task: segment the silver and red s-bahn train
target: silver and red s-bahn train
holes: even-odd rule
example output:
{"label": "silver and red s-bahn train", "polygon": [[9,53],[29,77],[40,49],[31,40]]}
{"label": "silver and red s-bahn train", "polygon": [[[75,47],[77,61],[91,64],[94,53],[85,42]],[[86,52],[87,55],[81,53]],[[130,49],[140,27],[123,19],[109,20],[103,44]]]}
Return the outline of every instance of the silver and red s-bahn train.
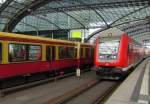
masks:
{"label": "silver and red s-bahn train", "polygon": [[96,44],[94,60],[95,65],[94,69],[96,70],[96,74],[102,78],[119,78],[125,75],[133,69],[132,67],[133,67],[144,58],[144,49],[141,44],[138,43],[129,36],[124,32],[116,28],[111,28],[107,30],[100,33],[96,40]]}

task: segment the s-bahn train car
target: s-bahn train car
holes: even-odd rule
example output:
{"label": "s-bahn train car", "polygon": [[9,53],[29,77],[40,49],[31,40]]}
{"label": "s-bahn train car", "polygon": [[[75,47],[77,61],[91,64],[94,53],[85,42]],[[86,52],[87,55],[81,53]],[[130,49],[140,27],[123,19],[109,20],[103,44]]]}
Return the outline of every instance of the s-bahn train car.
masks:
{"label": "s-bahn train car", "polygon": [[92,45],[87,44],[83,43],[85,44],[81,43],[83,44],[80,44],[80,55],[79,53],[80,57],[80,66],[81,68],[85,66],[86,64],[87,66],[91,65],[89,66],[93,65],[94,56],[93,58],[94,54],[94,45],[92,49],[91,46]]}
{"label": "s-bahn train car", "polygon": [[144,50],[141,45],[132,39],[132,38],[122,31],[116,28],[111,28],[107,30],[102,32],[101,32],[99,37],[97,37],[96,42],[95,54],[94,59],[96,74],[101,78],[110,78],[117,79],[125,75],[130,71],[131,71],[132,67],[138,63],[139,61],[143,59],[144,51]]}
{"label": "s-bahn train car", "polygon": [[[74,71],[78,66],[78,68],[93,64],[92,60],[91,59],[92,55],[91,51],[93,50],[93,45],[87,44],[88,43],[83,43],[67,41],[53,39],[38,37],[33,36],[21,35],[17,34],[0,32],[0,82],[7,82],[7,80],[12,80],[13,77],[16,80],[21,78],[23,84],[24,83],[24,77],[26,78],[25,79],[29,79],[30,76],[36,76],[42,73],[43,73],[47,76],[41,76],[45,78],[45,77],[56,76],[63,73],[63,74],[68,73]],[[80,58],[80,53],[82,53],[84,57]],[[82,47],[83,53],[81,52],[80,47]],[[39,80],[40,76],[36,78]],[[81,62],[80,64],[80,60],[82,60]],[[85,55],[88,54],[88,56]],[[89,51],[84,51],[87,50]]]}

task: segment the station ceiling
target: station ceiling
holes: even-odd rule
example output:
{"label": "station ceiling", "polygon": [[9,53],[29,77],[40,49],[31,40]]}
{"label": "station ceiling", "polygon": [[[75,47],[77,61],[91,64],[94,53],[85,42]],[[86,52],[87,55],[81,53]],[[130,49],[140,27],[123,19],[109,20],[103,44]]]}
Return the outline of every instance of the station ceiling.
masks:
{"label": "station ceiling", "polygon": [[88,39],[92,37],[100,31],[104,30],[111,27],[115,27],[119,28],[124,31],[128,32],[129,34],[135,38],[141,39],[141,41],[150,40],[146,37],[150,34],[150,1],[148,0],[2,0],[0,8],[0,31],[10,32],[31,31],[47,30],[76,29],[82,29],[101,28],[100,30],[90,35]]}

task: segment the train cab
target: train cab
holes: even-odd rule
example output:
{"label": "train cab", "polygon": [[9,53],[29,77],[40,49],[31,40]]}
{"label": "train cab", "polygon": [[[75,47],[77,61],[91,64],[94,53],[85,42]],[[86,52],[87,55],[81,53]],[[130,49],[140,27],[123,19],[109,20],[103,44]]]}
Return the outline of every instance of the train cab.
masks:
{"label": "train cab", "polygon": [[94,58],[95,65],[94,70],[96,71],[97,75],[102,76],[122,76],[123,74],[128,72],[128,68],[129,69],[139,60],[141,60],[138,58],[142,58],[141,52],[140,51],[141,49],[139,44],[138,44],[131,38],[125,33],[122,31],[116,28],[111,28],[107,30],[103,32],[102,31],[98,37],[97,37],[96,41],[95,56],[95,60]]}

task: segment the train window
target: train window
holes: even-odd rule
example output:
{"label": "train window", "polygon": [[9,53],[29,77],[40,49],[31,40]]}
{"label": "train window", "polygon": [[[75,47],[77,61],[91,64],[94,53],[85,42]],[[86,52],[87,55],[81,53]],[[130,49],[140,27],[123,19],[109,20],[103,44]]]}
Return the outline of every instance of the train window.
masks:
{"label": "train window", "polygon": [[38,45],[29,45],[28,48],[28,53],[29,51],[28,56],[28,60],[34,61],[37,60],[41,60],[42,58],[42,47]]}
{"label": "train window", "polygon": [[75,48],[73,47],[67,47],[67,58],[75,58]]}
{"label": "train window", "polygon": [[66,58],[66,47],[62,46],[60,46],[59,49],[59,59],[63,59]]}
{"label": "train window", "polygon": [[59,49],[59,59],[71,58],[75,58],[76,57],[75,52],[76,51],[74,47],[68,47],[60,46]]}
{"label": "train window", "polygon": [[77,48],[75,48],[74,55],[75,58],[77,58]]}
{"label": "train window", "polygon": [[0,63],[2,63],[2,44],[0,42]]}
{"label": "train window", "polygon": [[87,56],[90,58],[92,58],[94,53],[93,54],[94,50],[91,48],[87,48],[88,51]]}
{"label": "train window", "polygon": [[55,48],[56,50],[55,46],[52,46],[52,61],[56,60],[55,59],[56,54],[54,53],[56,53]]}
{"label": "train window", "polygon": [[95,57],[94,56],[94,48],[91,48],[91,58]]}
{"label": "train window", "polygon": [[80,58],[84,58],[83,48],[81,48],[80,51]]}
{"label": "train window", "polygon": [[91,49],[87,48],[85,50],[85,56],[86,58],[90,58],[90,50]]}
{"label": "train window", "polygon": [[49,61],[51,60],[51,57],[52,47],[48,46],[46,48],[46,60]]}
{"label": "train window", "polygon": [[18,44],[9,44],[9,62],[16,62],[21,61],[25,61],[27,58],[26,45]]}

